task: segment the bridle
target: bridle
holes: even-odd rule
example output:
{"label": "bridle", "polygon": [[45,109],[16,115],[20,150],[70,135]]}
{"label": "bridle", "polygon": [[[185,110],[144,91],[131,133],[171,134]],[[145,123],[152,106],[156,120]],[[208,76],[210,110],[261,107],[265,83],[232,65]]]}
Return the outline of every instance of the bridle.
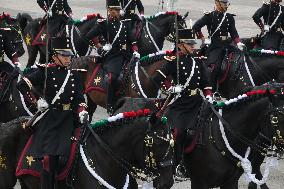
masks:
{"label": "bridle", "polygon": [[[110,147],[107,143],[103,141],[99,135],[91,128],[90,124],[86,125],[89,129],[90,133],[98,143],[110,156],[115,162],[130,175],[134,178],[149,182],[160,176],[158,172],[158,168],[163,168],[174,165],[173,164],[172,156],[168,159],[166,159],[169,155],[173,154],[169,152],[173,151],[173,138],[171,134],[169,129],[166,137],[160,135],[156,132],[151,129],[151,125],[149,122],[147,130],[144,137],[144,152],[146,152],[144,158],[145,165],[144,169],[137,168],[131,164],[127,161],[117,155]],[[155,158],[156,154],[154,153],[153,146],[156,140],[161,140],[168,143],[169,145],[166,152],[161,161],[157,162]],[[84,144],[86,147],[86,141],[89,136],[88,134],[84,140]]]}

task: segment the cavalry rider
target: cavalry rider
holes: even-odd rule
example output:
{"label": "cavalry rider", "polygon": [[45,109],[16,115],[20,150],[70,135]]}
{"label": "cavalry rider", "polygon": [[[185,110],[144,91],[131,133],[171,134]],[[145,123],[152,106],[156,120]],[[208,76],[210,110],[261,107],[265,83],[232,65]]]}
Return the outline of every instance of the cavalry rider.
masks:
{"label": "cavalry rider", "polygon": [[[39,66],[36,71],[20,80],[17,87],[22,94],[30,101],[34,103],[42,113],[37,119],[37,126],[33,135],[33,142],[30,149],[35,159],[42,160],[43,166],[41,174],[41,189],[54,189],[55,177],[58,170],[59,157],[68,158],[70,150],[72,133],[76,125],[78,119],[82,124],[89,120],[83,93],[83,88],[79,71],[75,70],[71,70],[67,68],[71,61],[71,57],[72,53],[67,44],[68,44],[67,38],[62,37],[60,38],[52,38],[52,57],[53,63],[47,66],[43,65]],[[43,90],[45,95],[45,99],[40,98],[37,102],[37,100],[31,91],[34,86],[40,86]]]}
{"label": "cavalry rider", "polygon": [[[4,62],[4,53],[10,58],[13,63],[13,64],[18,65],[19,61],[18,58],[17,53],[13,45],[11,40],[10,40],[8,36],[11,29],[0,25],[0,64]],[[1,14],[0,17],[0,23],[2,19],[2,18]]]}
{"label": "cavalry rider", "polygon": [[[262,7],[258,9],[252,17],[255,23],[260,27],[263,37],[261,46],[266,49],[280,50],[279,49],[282,39],[282,49],[284,52],[284,33],[283,35],[284,27],[284,7],[279,4],[283,1],[281,0],[271,0],[270,3],[264,2]],[[264,24],[262,20],[260,19],[263,18],[264,22]]]}
{"label": "cavalry rider", "polygon": [[[120,10],[122,17],[123,15],[123,19],[131,19],[132,21],[132,27],[137,29],[135,30],[135,36],[139,39],[142,27],[142,19],[144,16],[144,7],[141,1],[142,0],[119,0],[122,8],[121,12]],[[137,7],[139,14],[138,16],[135,12],[136,8]]]}
{"label": "cavalry rider", "polygon": [[[125,20],[121,19],[120,10],[122,9],[118,0],[108,0],[107,2],[108,12],[109,14],[107,19],[99,20],[97,21],[99,22],[91,31],[86,34],[86,37],[90,42],[93,46],[97,46],[102,56],[103,66],[106,71],[107,71],[108,75],[107,103],[107,112],[112,115],[113,109],[115,94],[117,87],[117,81],[119,77],[123,67],[129,61],[131,57],[131,52],[133,52],[133,57],[140,58],[140,54],[138,52],[138,45],[137,47],[135,36],[132,35],[131,30],[132,30],[130,20]],[[99,38],[101,35],[107,40],[107,44],[103,46],[99,43]]]}
{"label": "cavalry rider", "polygon": [[[234,15],[227,12],[229,5],[229,0],[215,0],[215,4],[216,10],[211,12],[205,12],[205,15],[201,19],[197,20],[195,24],[193,25],[193,29],[196,33],[198,38],[202,40],[203,44],[210,46],[207,50],[207,58],[208,56],[207,65],[212,68],[212,77],[214,89],[217,82],[217,75],[219,70],[221,66],[222,61],[225,55],[226,49],[231,42],[231,39],[228,38],[228,34],[229,32],[231,37],[237,45],[240,50],[243,50],[244,44],[240,42],[240,38],[236,29]],[[206,40],[201,30],[205,26],[207,26],[209,36]]]}
{"label": "cavalry rider", "polygon": [[48,16],[48,31],[51,36],[56,36],[60,31],[62,27],[66,25],[68,18],[66,15],[67,15],[71,18],[73,18],[72,10],[71,9],[67,1],[68,0],[37,0],[38,5],[46,12],[46,16]]}
{"label": "cavalry rider", "polygon": [[194,34],[191,29],[179,29],[178,34],[178,44],[176,48],[178,53],[179,59],[175,56],[165,56],[167,63],[159,70],[157,72],[153,79],[157,84],[160,84],[169,76],[173,77],[175,86],[170,89],[171,92],[175,94],[167,109],[166,114],[169,124],[174,127],[176,139],[175,154],[175,165],[177,166],[182,165],[182,156],[184,144],[187,138],[191,138],[194,133],[193,131],[195,127],[197,120],[199,110],[203,101],[201,94],[203,93],[206,98],[210,101],[212,101],[212,88],[211,81],[209,77],[209,69],[200,60],[193,57],[196,42]]}

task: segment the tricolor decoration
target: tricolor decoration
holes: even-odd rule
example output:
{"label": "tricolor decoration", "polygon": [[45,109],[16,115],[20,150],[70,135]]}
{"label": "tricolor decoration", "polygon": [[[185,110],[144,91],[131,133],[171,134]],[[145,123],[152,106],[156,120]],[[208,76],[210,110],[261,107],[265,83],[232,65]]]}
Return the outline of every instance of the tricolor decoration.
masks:
{"label": "tricolor decoration", "polygon": [[146,61],[153,57],[161,55],[172,55],[173,53],[173,51],[172,50],[169,50],[165,51],[161,51],[154,53],[144,56],[140,59],[141,63],[143,61]]}
{"label": "tricolor decoration", "polygon": [[249,51],[250,54],[259,56],[264,54],[269,55],[284,56],[284,51],[275,51],[271,50],[259,49],[254,49]]}
{"label": "tricolor decoration", "polygon": [[[142,110],[127,112],[120,113],[114,116],[112,116],[106,119],[103,119],[94,123],[91,124],[91,127],[94,129],[105,126],[109,125],[111,123],[118,122],[116,121],[128,120],[132,119],[130,120],[136,119],[141,117],[145,117],[149,115],[150,115],[151,112],[150,109],[144,109]],[[164,118],[161,119],[162,123],[165,123],[166,121],[166,119]]]}
{"label": "tricolor decoration", "polygon": [[178,15],[178,12],[176,11],[169,11],[165,12],[160,12],[154,15],[147,17],[144,18],[149,21],[150,21],[157,17],[161,15]]}
{"label": "tricolor decoration", "polygon": [[217,101],[213,102],[213,103],[216,107],[221,108],[225,107],[238,102],[242,100],[246,99],[250,97],[264,95],[268,94],[272,94],[272,95],[276,94],[276,90],[254,90],[250,91],[242,95],[239,95],[238,97],[224,101],[219,101],[221,102]]}
{"label": "tricolor decoration", "polygon": [[74,23],[76,25],[84,22],[92,19],[98,17],[99,18],[103,18],[99,13],[97,14],[93,13],[95,14],[89,14],[85,16],[79,20],[74,20],[73,24]]}

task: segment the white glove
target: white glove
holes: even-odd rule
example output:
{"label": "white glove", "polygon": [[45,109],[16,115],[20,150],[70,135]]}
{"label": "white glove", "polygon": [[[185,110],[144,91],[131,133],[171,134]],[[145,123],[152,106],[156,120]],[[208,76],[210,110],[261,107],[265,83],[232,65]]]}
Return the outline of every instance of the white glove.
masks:
{"label": "white glove", "polygon": [[120,15],[123,16],[125,15],[125,11],[124,10],[120,10]]}
{"label": "white glove", "polygon": [[41,98],[37,101],[37,107],[39,111],[43,112],[49,108],[49,106],[45,99]]}
{"label": "white glove", "polygon": [[180,93],[182,90],[182,86],[178,85],[177,86],[173,86],[168,89],[171,93]]}
{"label": "white glove", "polygon": [[237,46],[242,52],[243,50],[245,46],[246,45],[241,42],[239,42],[238,41]]}
{"label": "white glove", "polygon": [[212,104],[213,103],[213,99],[212,96],[208,95],[207,94],[206,98],[208,102]]}
{"label": "white glove", "polygon": [[47,15],[48,17],[52,17],[52,10],[48,10],[50,11],[47,11]]}
{"label": "white glove", "polygon": [[211,45],[211,39],[207,38],[206,40],[205,38],[204,44],[207,45]]}
{"label": "white glove", "polygon": [[[84,110],[85,111],[81,111],[79,114],[80,123],[84,124],[87,120],[88,123],[89,119],[89,116],[88,112]],[[87,118],[88,119],[85,119],[85,115]]]}
{"label": "white glove", "polygon": [[133,52],[134,57],[140,59],[141,56],[139,55],[141,54],[136,51]]}
{"label": "white glove", "polygon": [[111,50],[112,49],[112,45],[110,44],[105,44],[102,48],[103,50],[107,52]]}
{"label": "white glove", "polygon": [[264,31],[266,32],[270,31],[270,26],[268,25],[264,25]]}

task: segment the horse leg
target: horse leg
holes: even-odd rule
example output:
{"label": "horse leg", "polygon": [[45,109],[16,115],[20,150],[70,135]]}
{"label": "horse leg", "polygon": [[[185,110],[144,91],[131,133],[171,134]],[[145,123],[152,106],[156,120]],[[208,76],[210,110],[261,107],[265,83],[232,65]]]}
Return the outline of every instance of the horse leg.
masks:
{"label": "horse leg", "polygon": [[28,57],[29,55],[27,66],[25,67],[30,67],[34,65],[37,57],[38,51],[37,47],[30,47],[32,46],[28,47]]}
{"label": "horse leg", "polygon": [[191,189],[209,189],[209,187],[207,183],[203,180],[197,179],[191,179]]}
{"label": "horse leg", "polygon": [[[97,104],[93,102],[91,98],[87,95],[86,94],[87,98],[87,101],[88,109],[87,109],[89,113],[90,117],[91,119],[93,117],[93,115],[97,108]],[[92,119],[89,120],[91,121]]]}
{"label": "horse leg", "polygon": [[39,50],[40,54],[39,63],[42,64],[46,63],[46,57],[45,53],[44,53],[40,51]]}

